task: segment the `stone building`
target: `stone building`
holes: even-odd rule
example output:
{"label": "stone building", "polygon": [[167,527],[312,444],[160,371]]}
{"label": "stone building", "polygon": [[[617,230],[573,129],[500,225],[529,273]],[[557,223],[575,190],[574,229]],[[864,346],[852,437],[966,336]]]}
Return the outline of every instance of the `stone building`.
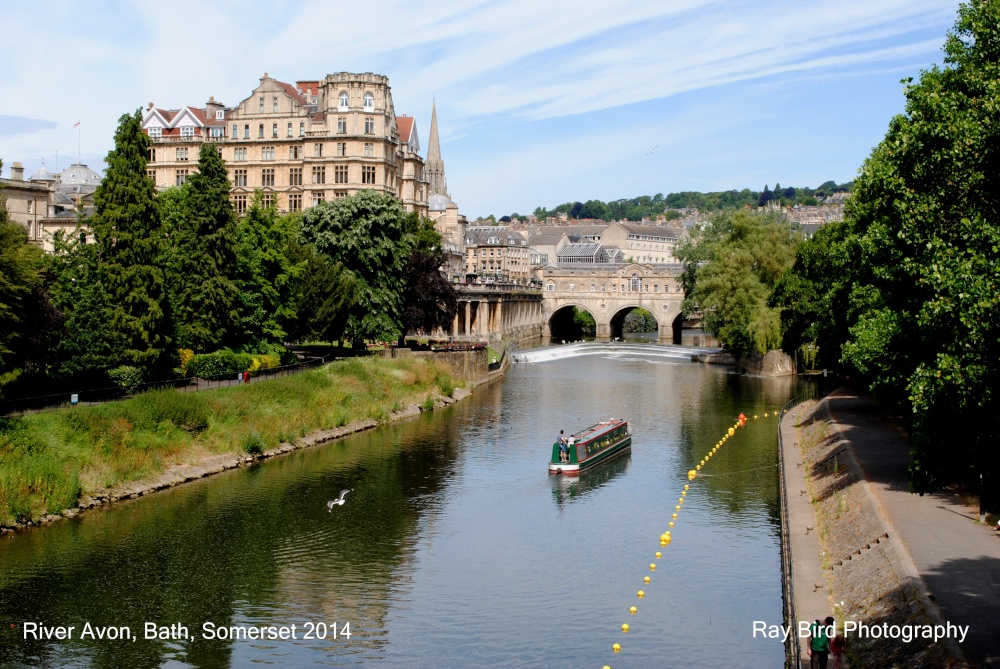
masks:
{"label": "stone building", "polygon": [[281,212],[299,211],[330,199],[346,197],[366,188],[387,192],[400,199],[405,209],[426,216],[428,191],[414,118],[396,116],[387,76],[339,72],[320,80],[298,81],[294,86],[265,75],[249,96],[231,108],[211,98],[202,106],[168,110],[150,104],[143,118],[143,127],[153,142],[147,170],[159,189],[182,184],[196,168],[201,144],[215,142],[229,169],[234,207],[239,214],[245,212],[255,190],[261,190],[265,203],[274,202]]}
{"label": "stone building", "polygon": [[465,243],[466,257],[466,274],[478,283],[510,283],[525,284],[530,282],[531,276],[530,254],[526,239],[519,233],[503,226],[469,226],[466,231]]}

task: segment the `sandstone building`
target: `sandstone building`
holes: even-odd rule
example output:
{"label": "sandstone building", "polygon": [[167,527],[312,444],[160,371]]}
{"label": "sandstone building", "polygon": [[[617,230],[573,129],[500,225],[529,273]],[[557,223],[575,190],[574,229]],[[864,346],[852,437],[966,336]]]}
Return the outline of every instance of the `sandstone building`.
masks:
{"label": "sandstone building", "polygon": [[405,209],[426,216],[429,192],[414,118],[396,115],[387,76],[339,72],[320,80],[298,81],[294,86],[264,75],[251,95],[232,108],[210,98],[202,108],[189,106],[172,110],[157,108],[151,102],[143,118],[143,128],[153,141],[147,170],[159,189],[182,184],[197,167],[199,149],[204,142],[216,143],[229,169],[233,203],[238,214],[246,211],[255,190],[261,190],[266,203],[274,202],[281,212],[299,211],[334,198],[346,197],[366,188],[387,192],[399,198]]}

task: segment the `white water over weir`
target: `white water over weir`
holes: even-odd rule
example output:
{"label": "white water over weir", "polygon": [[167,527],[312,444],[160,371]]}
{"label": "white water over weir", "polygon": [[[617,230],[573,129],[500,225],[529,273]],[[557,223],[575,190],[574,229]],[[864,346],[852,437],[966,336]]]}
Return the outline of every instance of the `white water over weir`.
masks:
{"label": "white water over weir", "polygon": [[714,348],[653,344],[647,343],[604,342],[580,342],[569,344],[552,346],[521,351],[511,354],[512,363],[544,362],[578,356],[593,355],[633,355],[638,354],[672,358],[690,361],[699,355],[717,353],[722,349]]}

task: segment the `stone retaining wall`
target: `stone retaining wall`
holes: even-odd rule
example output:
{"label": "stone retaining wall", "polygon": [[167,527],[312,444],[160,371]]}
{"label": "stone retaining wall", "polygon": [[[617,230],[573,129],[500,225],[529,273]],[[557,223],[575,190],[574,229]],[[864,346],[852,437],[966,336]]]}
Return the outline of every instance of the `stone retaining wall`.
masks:
{"label": "stone retaining wall", "polygon": [[[821,401],[805,413],[798,426],[798,442],[808,482],[808,493],[817,517],[817,526],[823,551],[820,557],[833,603],[834,616],[839,624],[846,620],[862,621],[869,625],[909,625],[940,624],[940,614],[924,593],[924,588],[904,546],[899,543],[847,442],[833,424],[825,402]],[[948,649],[939,644],[928,646],[924,640],[905,644],[898,640],[851,637],[848,641],[848,654],[851,667],[904,667],[913,668],[958,666],[950,662]]]}

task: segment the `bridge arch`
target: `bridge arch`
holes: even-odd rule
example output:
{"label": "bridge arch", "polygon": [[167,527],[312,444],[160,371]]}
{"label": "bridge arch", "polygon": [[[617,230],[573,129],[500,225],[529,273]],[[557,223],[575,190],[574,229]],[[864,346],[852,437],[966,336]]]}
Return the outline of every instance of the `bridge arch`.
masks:
{"label": "bridge arch", "polygon": [[[597,333],[597,316],[587,306],[577,303],[565,303],[558,306],[548,317],[544,328],[552,342],[564,341],[568,342],[581,340],[585,337],[595,337]],[[592,328],[585,327],[574,319],[576,310],[580,310],[590,316],[594,323]]]}

